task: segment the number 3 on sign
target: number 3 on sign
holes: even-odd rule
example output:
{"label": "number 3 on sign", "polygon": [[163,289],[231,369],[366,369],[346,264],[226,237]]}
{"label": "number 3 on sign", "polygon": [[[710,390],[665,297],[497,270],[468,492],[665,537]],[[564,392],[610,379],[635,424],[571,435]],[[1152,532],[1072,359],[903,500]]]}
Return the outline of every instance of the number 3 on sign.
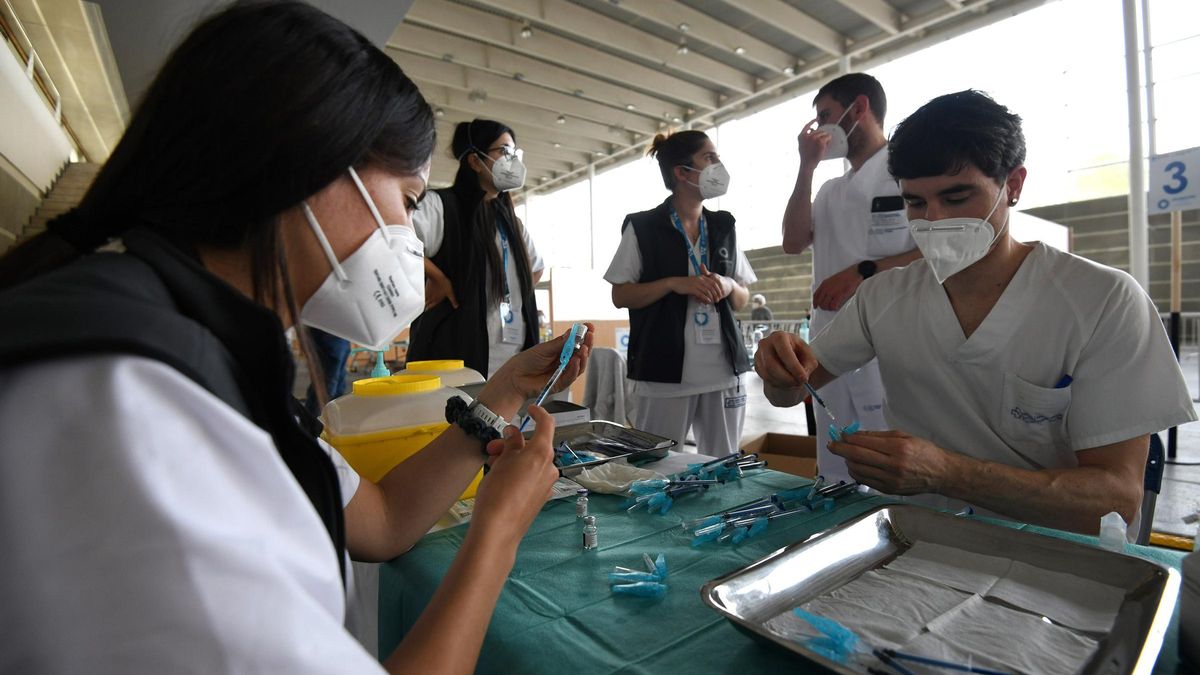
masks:
{"label": "number 3 on sign", "polygon": [[1169,178],[1172,182],[1164,185],[1163,190],[1168,194],[1173,195],[1178,194],[1187,188],[1189,183],[1188,178],[1185,176],[1186,166],[1182,161],[1175,161],[1164,166],[1164,171],[1169,174]]}

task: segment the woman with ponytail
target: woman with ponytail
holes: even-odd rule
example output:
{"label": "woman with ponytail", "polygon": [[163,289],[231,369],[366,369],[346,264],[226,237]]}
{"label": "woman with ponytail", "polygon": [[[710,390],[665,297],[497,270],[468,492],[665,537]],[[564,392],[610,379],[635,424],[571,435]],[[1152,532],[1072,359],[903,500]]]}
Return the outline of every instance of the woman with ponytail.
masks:
{"label": "woman with ponytail", "polygon": [[724,195],[730,178],[711,140],[701,131],[688,130],[655,137],[648,153],[657,159],[669,197],[654,209],[628,215],[624,221],[622,239],[604,278],[613,285],[612,296],[615,307],[629,309],[631,323],[627,376],[634,382],[635,408],[632,422],[638,428],[677,440],[681,446],[692,429],[700,452],[716,456],[738,450],[747,399],[739,377],[752,367],[733,313],[747,304],[749,293],[746,286],[758,280],[736,241],[735,219],[729,212],[704,209],[703,201]]}
{"label": "woman with ponytail", "polygon": [[[494,607],[513,562],[517,545],[555,480],[550,417],[536,408],[537,434],[527,441],[514,431],[487,444],[455,425],[375,484],[363,480],[318,436],[319,426],[292,397],[293,362],[283,331],[303,323],[368,346],[387,343],[424,307],[422,247],[408,219],[425,187],[435,136],[432,110],[397,64],[351,28],[303,3],[278,0],[234,3],[196,27],[167,60],[81,206],[0,261],[0,463],[0,622],[6,627],[0,670],[15,672],[378,672],[381,666],[344,628],[353,580],[347,557],[378,562],[405,552],[444,514],[490,455],[492,469],[477,493],[478,511],[433,601],[385,665],[392,672],[471,672]],[[505,419],[538,390],[557,364],[560,341],[519,354],[495,374],[476,402]],[[561,380],[564,386],[580,374],[587,347]]]}
{"label": "woman with ponytail", "polygon": [[414,225],[426,248],[426,311],[413,323],[408,354],[409,360],[462,359],[466,366],[491,377],[509,358],[539,342],[538,312],[533,290],[545,267],[526,229],[516,215],[510,191],[523,187],[525,172],[513,130],[497,121],[477,119],[457,124],[450,149],[459,166],[452,187],[429,192],[413,217]]}

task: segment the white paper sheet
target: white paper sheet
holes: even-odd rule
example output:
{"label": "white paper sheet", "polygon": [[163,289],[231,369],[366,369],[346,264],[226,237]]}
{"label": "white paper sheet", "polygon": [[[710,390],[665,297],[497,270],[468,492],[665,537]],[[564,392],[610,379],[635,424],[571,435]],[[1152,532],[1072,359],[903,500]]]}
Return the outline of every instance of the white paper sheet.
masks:
{"label": "white paper sheet", "polygon": [[997,581],[1008,573],[1011,563],[1010,559],[975,553],[933,543],[917,542],[899,557],[887,565],[887,569],[902,571],[969,593],[984,595]]}
{"label": "white paper sheet", "polygon": [[993,586],[987,595],[1047,617],[1072,628],[1097,633],[1107,633],[1111,628],[1125,598],[1125,591],[1119,588],[1079,577],[1072,574],[1048,571],[1015,560],[1007,575]]}
{"label": "white paper sheet", "polygon": [[[805,610],[837,621],[854,632],[864,641],[874,647],[896,647],[916,637],[927,623],[968,599],[970,595],[913,575],[886,570],[868,572],[851,582],[802,606]],[[806,622],[789,611],[767,622],[768,629],[792,639],[813,634]]]}
{"label": "white paper sheet", "polygon": [[1091,656],[1097,647],[1097,641],[1029,614],[988,601],[978,596],[973,596],[954,610],[929,623],[929,631],[910,642],[899,651],[966,664],[969,654],[976,666],[999,665],[1019,672],[1051,675],[1075,673]]}

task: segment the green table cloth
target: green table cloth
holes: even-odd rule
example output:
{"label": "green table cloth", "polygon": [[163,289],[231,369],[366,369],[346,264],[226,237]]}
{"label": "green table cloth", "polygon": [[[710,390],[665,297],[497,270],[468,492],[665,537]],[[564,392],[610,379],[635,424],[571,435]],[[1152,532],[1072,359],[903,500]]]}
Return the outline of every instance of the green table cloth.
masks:
{"label": "green table cloth", "polygon": [[[576,519],[573,499],[547,503],[520,545],[514,567],[494,613],[476,670],[481,673],[624,673],[797,672],[807,664],[782,650],[754,641],[702,603],[699,589],[708,581],[889,502],[885,499],[854,494],[839,499],[836,510],[795,516],[773,522],[764,533],[737,546],[710,542],[694,549],[681,521],[701,517],[782,490],[807,485],[812,481],[773,471],[761,471],[698,495],[682,497],[665,516],[639,510],[629,515],[619,508],[623,498],[596,494],[590,496],[590,514],[597,516],[599,550],[582,550],[582,523]],[[389,655],[429,601],[461,544],[467,528],[463,526],[428,535],[410,552],[382,566],[380,574],[379,617],[379,654]],[[665,553],[669,568],[668,594],[658,600],[612,595],[606,576],[616,565],[641,569],[643,553]],[[1178,673],[1178,612],[1177,606],[1155,672]],[[1132,547],[1135,553],[1178,570],[1183,553],[1145,547]],[[1094,544],[1094,538],[1008,522],[1013,527]]]}

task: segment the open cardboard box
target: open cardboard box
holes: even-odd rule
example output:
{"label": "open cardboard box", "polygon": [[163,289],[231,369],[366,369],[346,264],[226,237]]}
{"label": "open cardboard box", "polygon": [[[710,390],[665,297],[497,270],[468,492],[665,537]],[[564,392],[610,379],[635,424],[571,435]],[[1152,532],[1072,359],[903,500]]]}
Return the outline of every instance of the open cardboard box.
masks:
{"label": "open cardboard box", "polygon": [[741,449],[743,453],[757,453],[760,458],[768,462],[768,468],[807,478],[815,478],[817,461],[816,438],[812,436],[803,436],[771,432],[766,433],[742,443]]}

